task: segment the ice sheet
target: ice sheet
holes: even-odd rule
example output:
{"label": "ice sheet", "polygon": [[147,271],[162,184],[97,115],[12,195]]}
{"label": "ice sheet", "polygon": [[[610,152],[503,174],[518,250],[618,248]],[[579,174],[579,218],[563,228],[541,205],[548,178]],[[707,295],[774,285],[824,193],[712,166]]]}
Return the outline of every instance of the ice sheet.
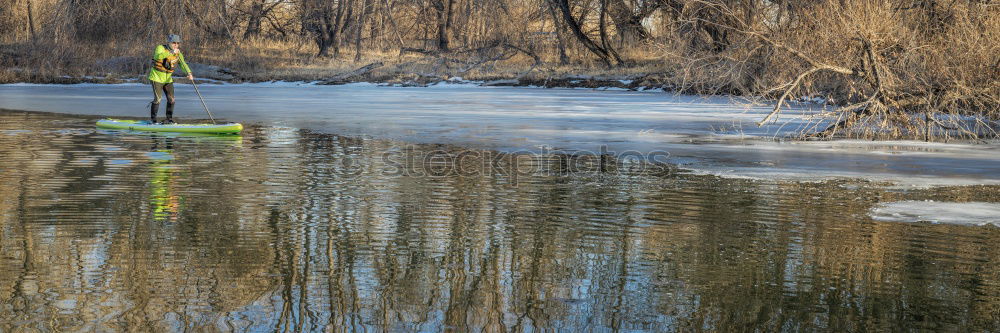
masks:
{"label": "ice sheet", "polygon": [[1000,203],[974,202],[966,202],[962,203],[952,202],[917,201],[901,201],[878,204],[870,213],[873,219],[881,221],[898,222],[927,222],[970,225],[984,225],[991,224],[1000,227]]}

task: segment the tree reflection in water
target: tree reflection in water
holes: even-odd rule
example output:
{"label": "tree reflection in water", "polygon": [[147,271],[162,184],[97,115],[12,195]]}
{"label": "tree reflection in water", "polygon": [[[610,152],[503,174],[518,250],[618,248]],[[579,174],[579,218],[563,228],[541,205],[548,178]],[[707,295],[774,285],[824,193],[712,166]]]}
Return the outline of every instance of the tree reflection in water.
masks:
{"label": "tree reflection in water", "polygon": [[[0,330],[275,331],[377,330],[406,331],[525,331],[544,328],[568,330],[599,329],[665,331],[688,330],[845,330],[900,329],[987,330],[1000,326],[1000,230],[990,227],[873,222],[866,214],[875,203],[894,200],[1000,201],[997,187],[965,187],[903,192],[863,182],[781,183],[682,175],[587,155],[511,156],[439,146],[410,146],[397,142],[338,137],[283,128],[251,127],[243,137],[171,137],[92,130],[92,119],[19,112],[0,112],[0,215]],[[442,167],[458,167],[480,172],[442,172]],[[512,166],[534,171],[521,174],[508,172]]]}

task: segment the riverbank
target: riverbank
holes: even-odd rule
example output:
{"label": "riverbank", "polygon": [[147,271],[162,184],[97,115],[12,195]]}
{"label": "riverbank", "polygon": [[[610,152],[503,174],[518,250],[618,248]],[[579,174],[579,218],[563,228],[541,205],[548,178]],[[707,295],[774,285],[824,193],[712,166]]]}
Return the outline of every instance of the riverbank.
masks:
{"label": "riverbank", "polygon": [[[475,71],[464,69],[435,68],[437,60],[429,58],[419,58],[405,61],[344,62],[340,63],[329,62],[298,68],[267,68],[252,72],[204,63],[190,63],[192,70],[201,83],[233,83],[294,82],[333,85],[353,83],[371,83],[385,85],[411,87],[424,87],[445,82],[458,82],[488,86],[503,86],[559,88],[620,89],[636,91],[658,90],[675,92],[679,88],[670,83],[665,73],[651,72],[646,68],[607,70],[589,68],[576,70],[569,67],[521,68],[517,67],[484,71]],[[44,71],[13,67],[0,70],[0,84],[17,83],[61,84],[90,83],[107,84],[130,83],[148,83],[143,72],[121,71],[143,60],[136,58],[103,59],[97,63],[116,64],[104,71],[94,70],[77,73]]]}
{"label": "riverbank", "polygon": [[[852,3],[827,1],[801,6],[786,6],[772,3],[656,2],[602,4],[600,9],[560,2],[549,7],[531,3],[463,5],[464,17],[478,20],[452,22],[449,5],[430,10],[423,5],[377,8],[337,2],[336,16],[332,7],[278,1],[267,7],[275,14],[264,28],[261,8],[241,4],[185,5],[189,17],[234,11],[251,15],[247,20],[225,20],[210,25],[207,18],[172,23],[169,30],[186,37],[183,47],[189,61],[217,66],[218,75],[200,76],[230,82],[290,81],[335,84],[366,82],[402,86],[425,86],[445,81],[473,81],[493,85],[635,89],[658,89],[684,94],[741,96],[771,103],[773,109],[757,123],[769,122],[784,112],[785,102],[798,99],[819,100],[837,107],[826,114],[828,126],[801,133],[808,137],[892,140],[980,140],[1000,137],[1000,86],[997,82],[1000,17],[997,7],[978,3],[925,4],[915,8],[906,2]],[[36,32],[30,10],[8,13],[6,31],[0,14],[0,82],[118,82],[142,77],[149,64],[148,54],[165,33],[161,24],[136,24],[157,20],[135,20],[136,14],[160,12],[143,3],[63,16],[50,14],[66,12],[51,2],[41,16],[51,19]]]}
{"label": "riverbank", "polygon": [[[890,142],[898,139],[944,142],[985,142],[994,140],[1000,132],[1000,122],[987,116],[980,116],[957,113],[937,113],[886,115],[873,115],[865,121],[845,116],[843,109],[854,107],[829,96],[816,95],[786,96],[780,104],[784,115],[779,115],[776,101],[762,96],[747,96],[724,94],[720,91],[706,92],[676,82],[676,78],[650,66],[639,66],[615,70],[588,68],[583,70],[559,67],[518,66],[475,70],[456,70],[439,66],[442,62],[430,57],[406,57],[409,61],[327,62],[311,66],[288,68],[284,67],[265,69],[254,72],[235,70],[227,67],[191,62],[191,67],[200,84],[285,83],[297,85],[322,85],[369,84],[393,87],[430,87],[445,84],[455,84],[496,87],[568,88],[575,89],[636,91],[641,92],[662,92],[674,95],[698,95],[708,98],[718,97],[729,98],[745,107],[769,108],[769,112],[760,112],[755,120],[737,116],[729,120],[741,127],[760,127],[766,125],[792,125],[798,132],[782,134],[782,138],[805,140],[858,139],[873,139]],[[105,84],[138,83],[148,84],[144,74],[112,72],[102,74],[95,72],[73,75],[9,68],[0,70],[0,83],[75,84],[82,83]],[[810,115],[809,126],[804,126],[791,111],[802,106],[825,111]],[[924,131],[905,136],[898,128],[884,126],[884,122],[904,123]],[[119,69],[141,60],[136,59],[116,59],[98,62],[117,64]],[[726,126],[741,133],[746,129]]]}
{"label": "riverbank", "polygon": [[[804,128],[796,134],[801,139],[852,139],[948,141],[981,141],[996,138],[1000,132],[1000,124],[993,113],[977,114],[948,109],[923,112],[886,112],[874,104],[866,106],[821,90],[776,96],[769,94],[757,94],[741,89],[726,88],[716,84],[706,84],[705,73],[692,74],[684,62],[673,62],[647,57],[643,60],[612,67],[583,62],[563,65],[518,54],[500,60],[475,56],[448,54],[409,54],[366,53],[358,60],[329,57],[318,58],[301,54],[289,45],[262,44],[254,57],[236,58],[215,48],[204,47],[190,51],[189,62],[195,75],[202,84],[280,82],[317,85],[338,85],[354,83],[370,83],[383,86],[406,87],[427,87],[445,83],[460,83],[491,87],[498,86],[643,91],[652,91],[705,96],[737,96],[743,102],[757,106],[770,105],[771,110],[748,122],[760,126],[766,123],[782,123],[781,115],[788,112],[789,103],[809,103],[829,108],[826,112],[815,117],[825,119],[825,126]],[[77,83],[115,84],[120,83],[148,83],[145,78],[145,59],[141,57],[114,57],[99,59],[90,64],[69,69],[61,66],[49,67],[8,66],[0,69],[0,83],[72,84]],[[991,104],[993,99],[988,94],[976,102]],[[22,62],[26,56],[22,54],[12,58],[14,63]]]}

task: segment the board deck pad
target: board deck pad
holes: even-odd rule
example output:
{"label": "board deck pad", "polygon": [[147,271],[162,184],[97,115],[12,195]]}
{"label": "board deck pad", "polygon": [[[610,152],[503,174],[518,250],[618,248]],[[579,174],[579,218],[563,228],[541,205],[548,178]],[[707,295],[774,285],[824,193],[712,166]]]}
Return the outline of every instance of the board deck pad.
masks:
{"label": "board deck pad", "polygon": [[158,132],[195,133],[228,134],[236,134],[242,131],[243,127],[240,123],[201,124],[159,124],[144,120],[103,119],[96,122],[97,128],[139,131]]}

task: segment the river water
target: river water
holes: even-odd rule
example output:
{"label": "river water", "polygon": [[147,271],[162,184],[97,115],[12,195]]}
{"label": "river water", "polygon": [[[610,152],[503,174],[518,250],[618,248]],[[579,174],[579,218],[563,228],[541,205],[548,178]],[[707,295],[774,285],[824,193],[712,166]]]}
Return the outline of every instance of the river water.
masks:
{"label": "river water", "polygon": [[[486,87],[462,84],[443,84],[425,88],[378,87],[370,84],[331,86],[289,83],[265,84],[200,85],[201,90],[214,116],[239,122],[304,129],[347,136],[396,139],[414,143],[453,144],[472,148],[539,153],[547,151],[636,153],[668,152],[669,162],[699,173],[742,178],[801,180],[856,178],[889,182],[908,187],[918,186],[991,184],[1000,185],[1000,142],[985,144],[935,144],[904,142],[834,141],[815,142],[759,140],[780,137],[817,126],[808,116],[822,110],[799,106],[784,111],[780,121],[758,128],[754,123],[771,111],[768,106],[747,104],[721,97],[676,96],[660,92],[598,91],[579,89],[557,89]],[[14,84],[0,86],[0,108],[20,110],[123,117],[149,117],[146,105],[151,98],[149,85],[133,84],[108,85],[94,84],[63,85]],[[190,85],[177,85],[177,114],[182,119],[208,119]]]}
{"label": "river water", "polygon": [[[50,96],[33,101],[61,114],[0,110],[0,332],[28,329],[106,331],[324,331],[329,330],[454,331],[588,331],[793,330],[917,330],[986,331],[1000,328],[1000,231],[994,224],[1000,189],[994,185],[903,187],[863,178],[814,179],[805,183],[786,179],[717,177],[662,163],[583,153],[507,154],[540,141],[571,152],[603,139],[576,140],[556,130],[518,140],[499,139],[510,128],[539,129],[558,123],[498,124],[495,134],[470,121],[471,134],[454,135],[448,127],[468,120],[443,116],[445,125],[415,125],[417,120],[361,114],[355,127],[346,119],[313,124],[297,115],[274,121],[260,114],[241,136],[185,136],[94,130],[97,115],[125,115],[124,106],[96,112],[93,107],[116,104],[108,98],[78,98],[88,110],[64,110]],[[605,136],[622,135],[610,149],[643,149],[648,142],[625,134],[632,129],[659,125],[607,123],[565,126],[604,127]],[[930,224],[931,217],[906,215],[906,207],[931,206],[944,202],[969,216]],[[963,179],[989,178],[988,167],[969,166],[968,174],[958,169],[893,173],[909,179],[944,173]],[[405,130],[396,135],[365,129],[375,117]],[[960,148],[936,145],[914,156],[943,163],[934,152]],[[712,138],[693,132],[702,141],[686,145],[712,145]],[[14,103],[9,85],[0,106]],[[676,125],[702,131],[695,122]]]}

